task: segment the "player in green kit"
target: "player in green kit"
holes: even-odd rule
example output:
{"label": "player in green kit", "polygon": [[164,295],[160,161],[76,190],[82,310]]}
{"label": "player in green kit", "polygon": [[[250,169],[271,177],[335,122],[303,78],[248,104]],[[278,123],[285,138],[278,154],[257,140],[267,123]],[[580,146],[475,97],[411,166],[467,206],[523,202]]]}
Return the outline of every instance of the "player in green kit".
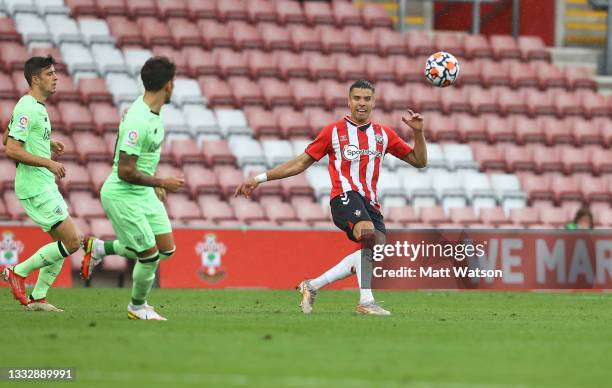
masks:
{"label": "player in green kit", "polygon": [[[51,153],[63,154],[64,144],[51,139],[51,125],[44,101],[55,92],[58,79],[54,68],[55,60],[50,56],[46,57],[32,57],[25,62],[24,74],[29,86],[29,92],[21,98],[14,108],[11,120],[3,138],[7,156],[17,163],[15,182],[15,193],[25,211],[32,220],[53,238],[54,242],[45,245],[25,261],[4,270],[2,276],[8,282],[14,296],[27,310],[40,311],[63,311],[47,302],[47,293],[61,269],[65,258],[76,251],[81,247],[81,239],[76,227],[68,212],[67,206],[55,182],[56,178],[62,179],[66,174],[63,164],[52,160]],[[25,278],[36,269],[40,270],[36,284],[29,297],[26,297]]]}
{"label": "player in green kit", "polygon": [[160,259],[167,259],[174,253],[175,248],[170,221],[162,202],[166,191],[176,191],[183,185],[184,179],[178,176],[161,178],[154,175],[160,158],[161,148],[164,138],[164,131],[160,111],[163,105],[169,103],[174,87],[175,65],[167,57],[154,57],[147,60],[141,70],[141,77],[146,93],[134,102],[124,116],[120,125],[115,150],[113,167],[101,190],[102,205],[111,222],[118,240],[113,241],[104,241],[91,237],[85,239],[86,253],[82,264],[81,275],[84,279],[89,279],[94,266],[101,262],[104,256],[116,254],[136,260],[133,272],[133,284],[131,300],[128,306],[128,317],[132,319],[155,320],[167,320],[147,304],[147,299],[154,281]]}

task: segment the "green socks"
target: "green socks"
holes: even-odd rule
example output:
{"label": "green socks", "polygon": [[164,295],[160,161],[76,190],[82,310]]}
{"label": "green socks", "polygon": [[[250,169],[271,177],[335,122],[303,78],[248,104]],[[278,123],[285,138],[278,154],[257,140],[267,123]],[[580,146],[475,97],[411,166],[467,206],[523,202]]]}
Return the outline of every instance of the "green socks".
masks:
{"label": "green socks", "polygon": [[131,303],[134,305],[143,305],[146,301],[152,287],[155,277],[159,262],[159,254],[157,253],[149,257],[139,259],[135,264],[132,275],[133,279],[133,283],[131,299]]}
{"label": "green socks", "polygon": [[31,295],[33,299],[40,299],[45,298],[49,289],[60,272],[64,261],[64,258],[52,264],[47,266],[40,269],[37,281],[35,287],[32,292]]}
{"label": "green socks", "polygon": [[[15,273],[20,276],[25,277],[35,270],[52,265],[57,262],[60,262],[60,268],[64,258],[68,256],[68,252],[60,241],[56,241],[48,244],[42,247],[33,255],[23,262],[16,265],[14,268]],[[53,271],[52,269],[51,273],[58,272],[60,271]]]}
{"label": "green socks", "polygon": [[117,240],[108,240],[104,242],[104,249],[107,255],[118,255],[134,260],[138,259],[137,253],[129,249],[124,245]]}

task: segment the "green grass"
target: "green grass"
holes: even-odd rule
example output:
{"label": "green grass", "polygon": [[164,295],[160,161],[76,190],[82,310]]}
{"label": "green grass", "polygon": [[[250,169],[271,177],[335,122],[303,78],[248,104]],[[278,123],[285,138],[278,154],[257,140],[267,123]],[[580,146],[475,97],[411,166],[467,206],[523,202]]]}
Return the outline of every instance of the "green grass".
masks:
{"label": "green grass", "polygon": [[[392,317],[366,317],[353,315],[357,291],[322,291],[311,316],[304,316],[298,309],[298,295],[295,291],[193,290],[154,290],[150,303],[169,318],[168,322],[129,321],[125,311],[129,289],[60,289],[51,291],[52,302],[67,310],[61,314],[23,312],[4,288],[1,292],[0,311],[3,338],[0,345],[1,367],[76,367],[76,382],[44,385],[79,387],[232,387],[236,386],[265,387],[511,387],[611,386],[609,363],[612,352],[612,294],[586,293],[379,292],[378,296],[393,313]],[[43,385],[25,382],[18,386]]]}

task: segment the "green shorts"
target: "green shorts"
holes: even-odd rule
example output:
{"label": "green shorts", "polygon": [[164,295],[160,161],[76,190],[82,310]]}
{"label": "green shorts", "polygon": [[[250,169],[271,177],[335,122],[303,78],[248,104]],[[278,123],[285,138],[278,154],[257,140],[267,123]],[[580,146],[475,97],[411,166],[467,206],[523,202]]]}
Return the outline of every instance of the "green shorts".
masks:
{"label": "green shorts", "polygon": [[33,197],[25,199],[19,199],[26,213],[32,221],[42,228],[44,232],[49,232],[53,227],[59,224],[69,216],[67,204],[58,189],[54,188],[43,192]]}
{"label": "green shorts", "polygon": [[104,193],[102,189],[101,198],[101,202],[106,214],[110,220],[117,238],[122,244],[138,253],[145,251],[156,245],[155,236],[172,232],[170,221],[163,203],[158,199],[153,190],[145,198],[137,197],[133,199],[122,196],[122,198],[118,198]]}

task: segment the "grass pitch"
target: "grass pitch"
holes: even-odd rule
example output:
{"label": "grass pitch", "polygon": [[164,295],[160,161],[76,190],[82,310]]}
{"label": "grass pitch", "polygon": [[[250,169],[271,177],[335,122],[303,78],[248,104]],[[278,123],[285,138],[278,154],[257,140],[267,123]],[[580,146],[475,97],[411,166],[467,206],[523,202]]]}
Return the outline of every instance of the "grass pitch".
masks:
{"label": "grass pitch", "polygon": [[354,291],[321,291],[312,315],[304,316],[298,309],[299,296],[296,291],[244,290],[154,290],[150,302],[170,320],[166,322],[131,321],[126,318],[129,289],[57,289],[50,292],[51,302],[67,311],[60,314],[24,312],[10,296],[8,289],[0,289],[0,314],[3,334],[0,367],[76,367],[76,381],[72,383],[23,383],[18,386],[123,387],[372,387],[511,387],[611,386],[610,359],[612,348],[612,294],[586,293],[376,292],[394,314],[390,317],[366,317],[353,315],[358,293]]}

